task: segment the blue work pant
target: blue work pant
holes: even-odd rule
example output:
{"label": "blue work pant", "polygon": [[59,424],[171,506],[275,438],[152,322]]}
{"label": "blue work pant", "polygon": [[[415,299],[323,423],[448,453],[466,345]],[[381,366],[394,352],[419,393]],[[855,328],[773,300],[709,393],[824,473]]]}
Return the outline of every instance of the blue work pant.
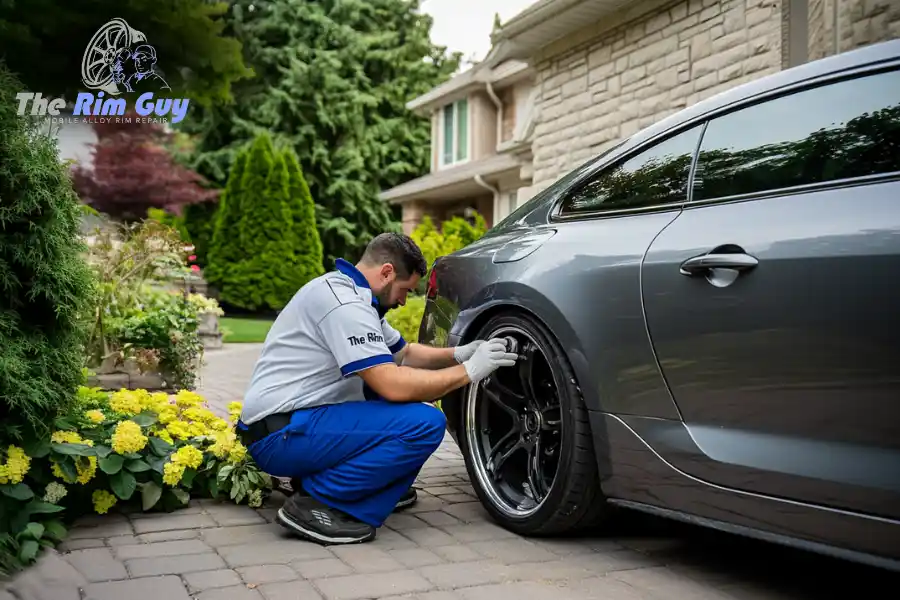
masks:
{"label": "blue work pant", "polygon": [[445,416],[437,407],[421,403],[395,403],[379,400],[338,403],[337,404],[295,411],[288,426],[252,444],[247,450],[261,469],[270,475],[301,479],[304,490],[318,500],[374,527],[380,527],[391,513],[401,497],[413,484],[421,467],[442,441],[446,424]]}

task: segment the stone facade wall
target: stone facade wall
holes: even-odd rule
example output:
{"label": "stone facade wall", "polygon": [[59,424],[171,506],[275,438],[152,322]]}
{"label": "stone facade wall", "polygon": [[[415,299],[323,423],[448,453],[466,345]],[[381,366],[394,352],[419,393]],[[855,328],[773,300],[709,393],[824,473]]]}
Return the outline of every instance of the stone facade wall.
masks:
{"label": "stone facade wall", "polygon": [[[729,88],[777,71],[781,69],[781,0],[681,0],[655,9],[641,17],[616,24],[610,29],[576,46],[543,56],[535,64],[539,93],[537,101],[538,119],[534,134],[534,191],[542,189],[567,172],[621,139],[683,108]],[[577,34],[573,39],[585,39]]]}
{"label": "stone facade wall", "polygon": [[834,17],[834,3],[838,1],[838,26],[839,34],[838,51],[844,52],[868,45],[900,37],[900,0],[809,0],[809,23],[808,52],[809,60],[815,60],[835,54]]}

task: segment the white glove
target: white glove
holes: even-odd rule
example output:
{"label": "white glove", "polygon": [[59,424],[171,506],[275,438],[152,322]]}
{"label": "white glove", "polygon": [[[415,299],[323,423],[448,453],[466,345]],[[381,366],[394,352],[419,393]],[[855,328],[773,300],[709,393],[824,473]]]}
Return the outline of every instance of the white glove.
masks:
{"label": "white glove", "polygon": [[463,363],[471,358],[474,354],[477,348],[485,342],[482,340],[477,340],[465,345],[455,347],[453,355],[455,360],[459,363]]}
{"label": "white glove", "polygon": [[505,340],[494,338],[478,346],[471,357],[463,363],[471,382],[480,381],[501,367],[507,367],[515,365],[518,355],[507,351]]}

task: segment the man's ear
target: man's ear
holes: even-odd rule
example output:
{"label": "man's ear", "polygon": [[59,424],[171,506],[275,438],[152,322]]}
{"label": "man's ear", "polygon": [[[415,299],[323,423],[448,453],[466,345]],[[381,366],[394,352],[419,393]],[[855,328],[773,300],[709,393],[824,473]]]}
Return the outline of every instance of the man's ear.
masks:
{"label": "man's ear", "polygon": [[396,271],[391,263],[385,263],[381,268],[380,273],[384,278],[389,280],[392,279],[392,275],[396,277]]}

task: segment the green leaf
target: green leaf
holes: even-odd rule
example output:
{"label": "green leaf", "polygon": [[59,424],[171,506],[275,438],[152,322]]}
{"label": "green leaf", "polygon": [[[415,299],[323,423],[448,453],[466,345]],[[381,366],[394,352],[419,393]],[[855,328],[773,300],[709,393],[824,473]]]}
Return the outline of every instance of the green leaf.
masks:
{"label": "green leaf", "polygon": [[110,454],[109,456],[99,459],[98,463],[101,470],[109,475],[113,475],[121,471],[125,460],[123,456],[116,454]]}
{"label": "green leaf", "polygon": [[157,415],[151,412],[145,411],[141,413],[132,417],[131,420],[135,422],[142,427],[148,427],[156,423],[157,423],[158,419]]}
{"label": "green leaf", "polygon": [[208,487],[209,493],[211,498],[216,499],[218,498],[219,492],[218,481],[214,478],[210,478],[208,481]]}
{"label": "green leaf", "polygon": [[141,459],[127,461],[125,468],[134,473],[143,472],[150,470],[151,466],[145,461]]}
{"label": "green leaf", "polygon": [[97,455],[100,458],[104,458],[108,456],[112,453],[112,449],[110,447],[103,445],[98,445],[94,447]]}
{"label": "green leaf", "polygon": [[44,535],[45,528],[42,524],[34,522],[30,522],[26,527],[24,533],[29,535],[33,539],[38,540]]}
{"label": "green leaf", "polygon": [[197,470],[188,468],[185,471],[182,477],[181,483],[186,489],[190,489],[193,483],[194,478],[197,474]]}
{"label": "green leaf", "polygon": [[37,541],[31,540],[27,540],[22,543],[19,552],[19,558],[22,563],[29,564],[35,559],[40,548],[40,546]]}
{"label": "green leaf", "polygon": [[147,461],[151,469],[160,474],[164,474],[164,466],[167,461],[167,457],[151,457]]}
{"label": "green leaf", "polygon": [[186,491],[182,489],[178,488],[172,488],[171,491],[173,495],[175,495],[182,505],[187,505],[190,500],[190,494]]}
{"label": "green leaf", "polygon": [[84,444],[62,443],[57,444],[51,444],[51,450],[60,454],[78,456],[97,456],[97,451],[93,448]]}
{"label": "green leaf", "polygon": [[23,449],[27,455],[33,458],[41,458],[45,457],[49,454],[51,447],[49,439],[43,438],[45,439],[31,440],[30,442],[23,445]]}
{"label": "green leaf", "polygon": [[29,514],[50,513],[54,513],[63,511],[64,507],[39,500],[33,500],[26,505],[25,509]]}
{"label": "green leaf", "polygon": [[152,452],[158,456],[164,457],[171,453],[175,449],[174,445],[170,444],[166,441],[160,438],[153,436],[149,437],[149,444]]}
{"label": "green leaf", "polygon": [[71,481],[77,479],[78,475],[74,462],[70,457],[66,457],[65,459],[58,462],[61,470],[67,479]]}
{"label": "green leaf", "polygon": [[127,454],[123,454],[124,458],[131,460],[135,460],[143,458],[141,454],[139,453],[125,453]]}
{"label": "green leaf", "polygon": [[28,500],[34,497],[34,493],[29,486],[23,483],[21,483],[14,485],[4,485],[0,486],[0,491],[2,494],[14,499],[22,501]]}
{"label": "green leaf", "polygon": [[121,469],[119,472],[110,477],[110,487],[115,494],[122,500],[129,500],[133,494],[136,488],[137,482],[134,476],[130,473]]}
{"label": "green leaf", "polygon": [[44,524],[46,537],[54,539],[57,541],[62,541],[67,536],[67,530],[59,520],[53,520],[45,521]]}
{"label": "green leaf", "polygon": [[144,511],[149,511],[157,504],[162,494],[162,488],[154,482],[148,482],[143,485],[142,494],[142,505]]}
{"label": "green leaf", "polygon": [[226,465],[219,469],[218,473],[217,478],[220,482],[224,482],[234,469],[234,465]]}

